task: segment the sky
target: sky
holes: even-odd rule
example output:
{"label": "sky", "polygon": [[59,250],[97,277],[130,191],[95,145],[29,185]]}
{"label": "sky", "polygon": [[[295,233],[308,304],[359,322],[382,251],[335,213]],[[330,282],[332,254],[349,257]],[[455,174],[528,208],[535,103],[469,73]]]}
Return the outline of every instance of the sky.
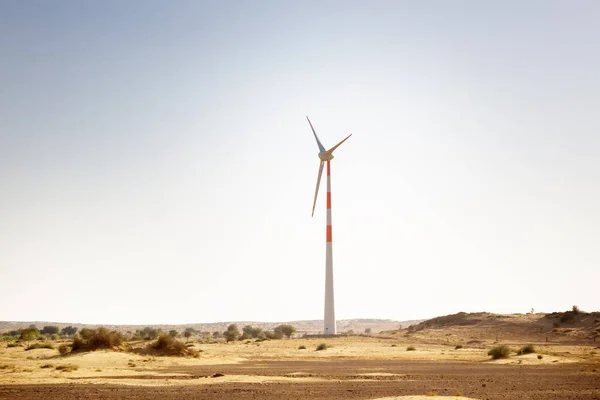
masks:
{"label": "sky", "polygon": [[228,321],[287,321],[323,318],[325,267],[325,187],[321,189],[314,218],[311,209],[319,163],[318,149],[305,116],[309,116],[324,147],[331,147],[352,132],[353,136],[337,150],[331,165],[336,318],[419,319],[460,312],[516,313],[569,310],[574,304],[586,311],[600,310],[600,118],[600,3],[596,1],[232,1],[5,0],[0,7],[0,320],[48,321],[117,324],[164,324]]}

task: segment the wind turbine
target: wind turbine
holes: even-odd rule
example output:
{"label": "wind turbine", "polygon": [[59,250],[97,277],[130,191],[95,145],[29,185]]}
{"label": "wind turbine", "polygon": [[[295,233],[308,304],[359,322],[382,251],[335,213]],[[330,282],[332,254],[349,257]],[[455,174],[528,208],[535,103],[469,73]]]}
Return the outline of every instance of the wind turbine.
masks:
{"label": "wind turbine", "polygon": [[318,195],[319,188],[324,165],[325,161],[327,164],[327,202],[326,231],[326,272],[325,295],[324,318],[324,329],[323,333],[326,335],[336,335],[336,325],[334,305],[333,265],[332,254],[332,226],[331,203],[331,186],[330,161],[334,158],[333,151],[349,138],[351,134],[329,150],[326,150],[320,141],[308,116],[307,119],[314,135],[319,149],[319,155],[320,163],[312,211],[313,217]]}

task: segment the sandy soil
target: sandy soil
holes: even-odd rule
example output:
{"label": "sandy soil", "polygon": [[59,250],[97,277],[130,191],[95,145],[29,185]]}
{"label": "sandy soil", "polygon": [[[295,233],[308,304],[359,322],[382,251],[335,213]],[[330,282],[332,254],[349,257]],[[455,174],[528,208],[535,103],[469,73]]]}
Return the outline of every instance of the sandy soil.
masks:
{"label": "sandy soil", "polygon": [[[228,344],[196,344],[195,348],[202,351],[199,358],[151,357],[129,353],[102,351],[60,357],[56,350],[42,349],[26,351],[22,347],[8,348],[0,347],[0,399],[128,398],[161,399],[177,398],[254,399],[381,399],[420,398],[415,396],[447,396],[457,399],[463,396],[474,399],[600,399],[600,350],[590,346],[539,345],[538,353],[491,361],[485,348],[467,346],[461,349],[438,344],[410,343],[402,339],[356,338],[304,339]],[[331,347],[324,351],[315,351],[316,346],[323,341]],[[61,371],[57,366],[72,366],[71,371]],[[406,351],[408,344],[416,346],[416,351]]]}

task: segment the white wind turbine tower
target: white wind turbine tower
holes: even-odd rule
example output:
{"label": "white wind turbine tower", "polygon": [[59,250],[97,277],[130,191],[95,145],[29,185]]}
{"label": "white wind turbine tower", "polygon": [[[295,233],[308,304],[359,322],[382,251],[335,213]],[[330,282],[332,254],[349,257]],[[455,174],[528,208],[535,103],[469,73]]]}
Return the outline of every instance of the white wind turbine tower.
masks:
{"label": "white wind turbine tower", "polygon": [[331,203],[331,186],[330,161],[334,158],[333,151],[337,148],[352,135],[348,136],[336,145],[327,151],[319,140],[315,131],[309,118],[307,117],[310,126],[317,142],[319,149],[319,154],[320,164],[312,211],[313,217],[324,165],[325,161],[327,164],[327,202],[326,231],[326,275],[325,294],[324,317],[324,329],[323,333],[326,335],[336,335],[336,325],[334,305],[333,265],[332,252],[332,226]]}

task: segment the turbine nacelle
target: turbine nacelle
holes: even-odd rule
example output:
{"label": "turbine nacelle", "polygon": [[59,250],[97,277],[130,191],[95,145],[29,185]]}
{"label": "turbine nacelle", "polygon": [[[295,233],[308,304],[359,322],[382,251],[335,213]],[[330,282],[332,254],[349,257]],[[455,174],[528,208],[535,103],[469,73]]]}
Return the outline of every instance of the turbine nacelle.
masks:
{"label": "turbine nacelle", "polygon": [[331,161],[334,157],[332,153],[328,152],[320,152],[318,156],[319,158],[322,162]]}
{"label": "turbine nacelle", "polygon": [[314,199],[312,211],[312,215],[314,215],[314,212],[320,184],[324,163],[330,161],[334,158],[333,153],[336,149],[352,135],[348,135],[347,137],[330,149],[326,150],[320,141],[315,131],[309,118],[307,117],[310,126],[315,138],[320,151],[318,155],[321,162],[320,164]]}

